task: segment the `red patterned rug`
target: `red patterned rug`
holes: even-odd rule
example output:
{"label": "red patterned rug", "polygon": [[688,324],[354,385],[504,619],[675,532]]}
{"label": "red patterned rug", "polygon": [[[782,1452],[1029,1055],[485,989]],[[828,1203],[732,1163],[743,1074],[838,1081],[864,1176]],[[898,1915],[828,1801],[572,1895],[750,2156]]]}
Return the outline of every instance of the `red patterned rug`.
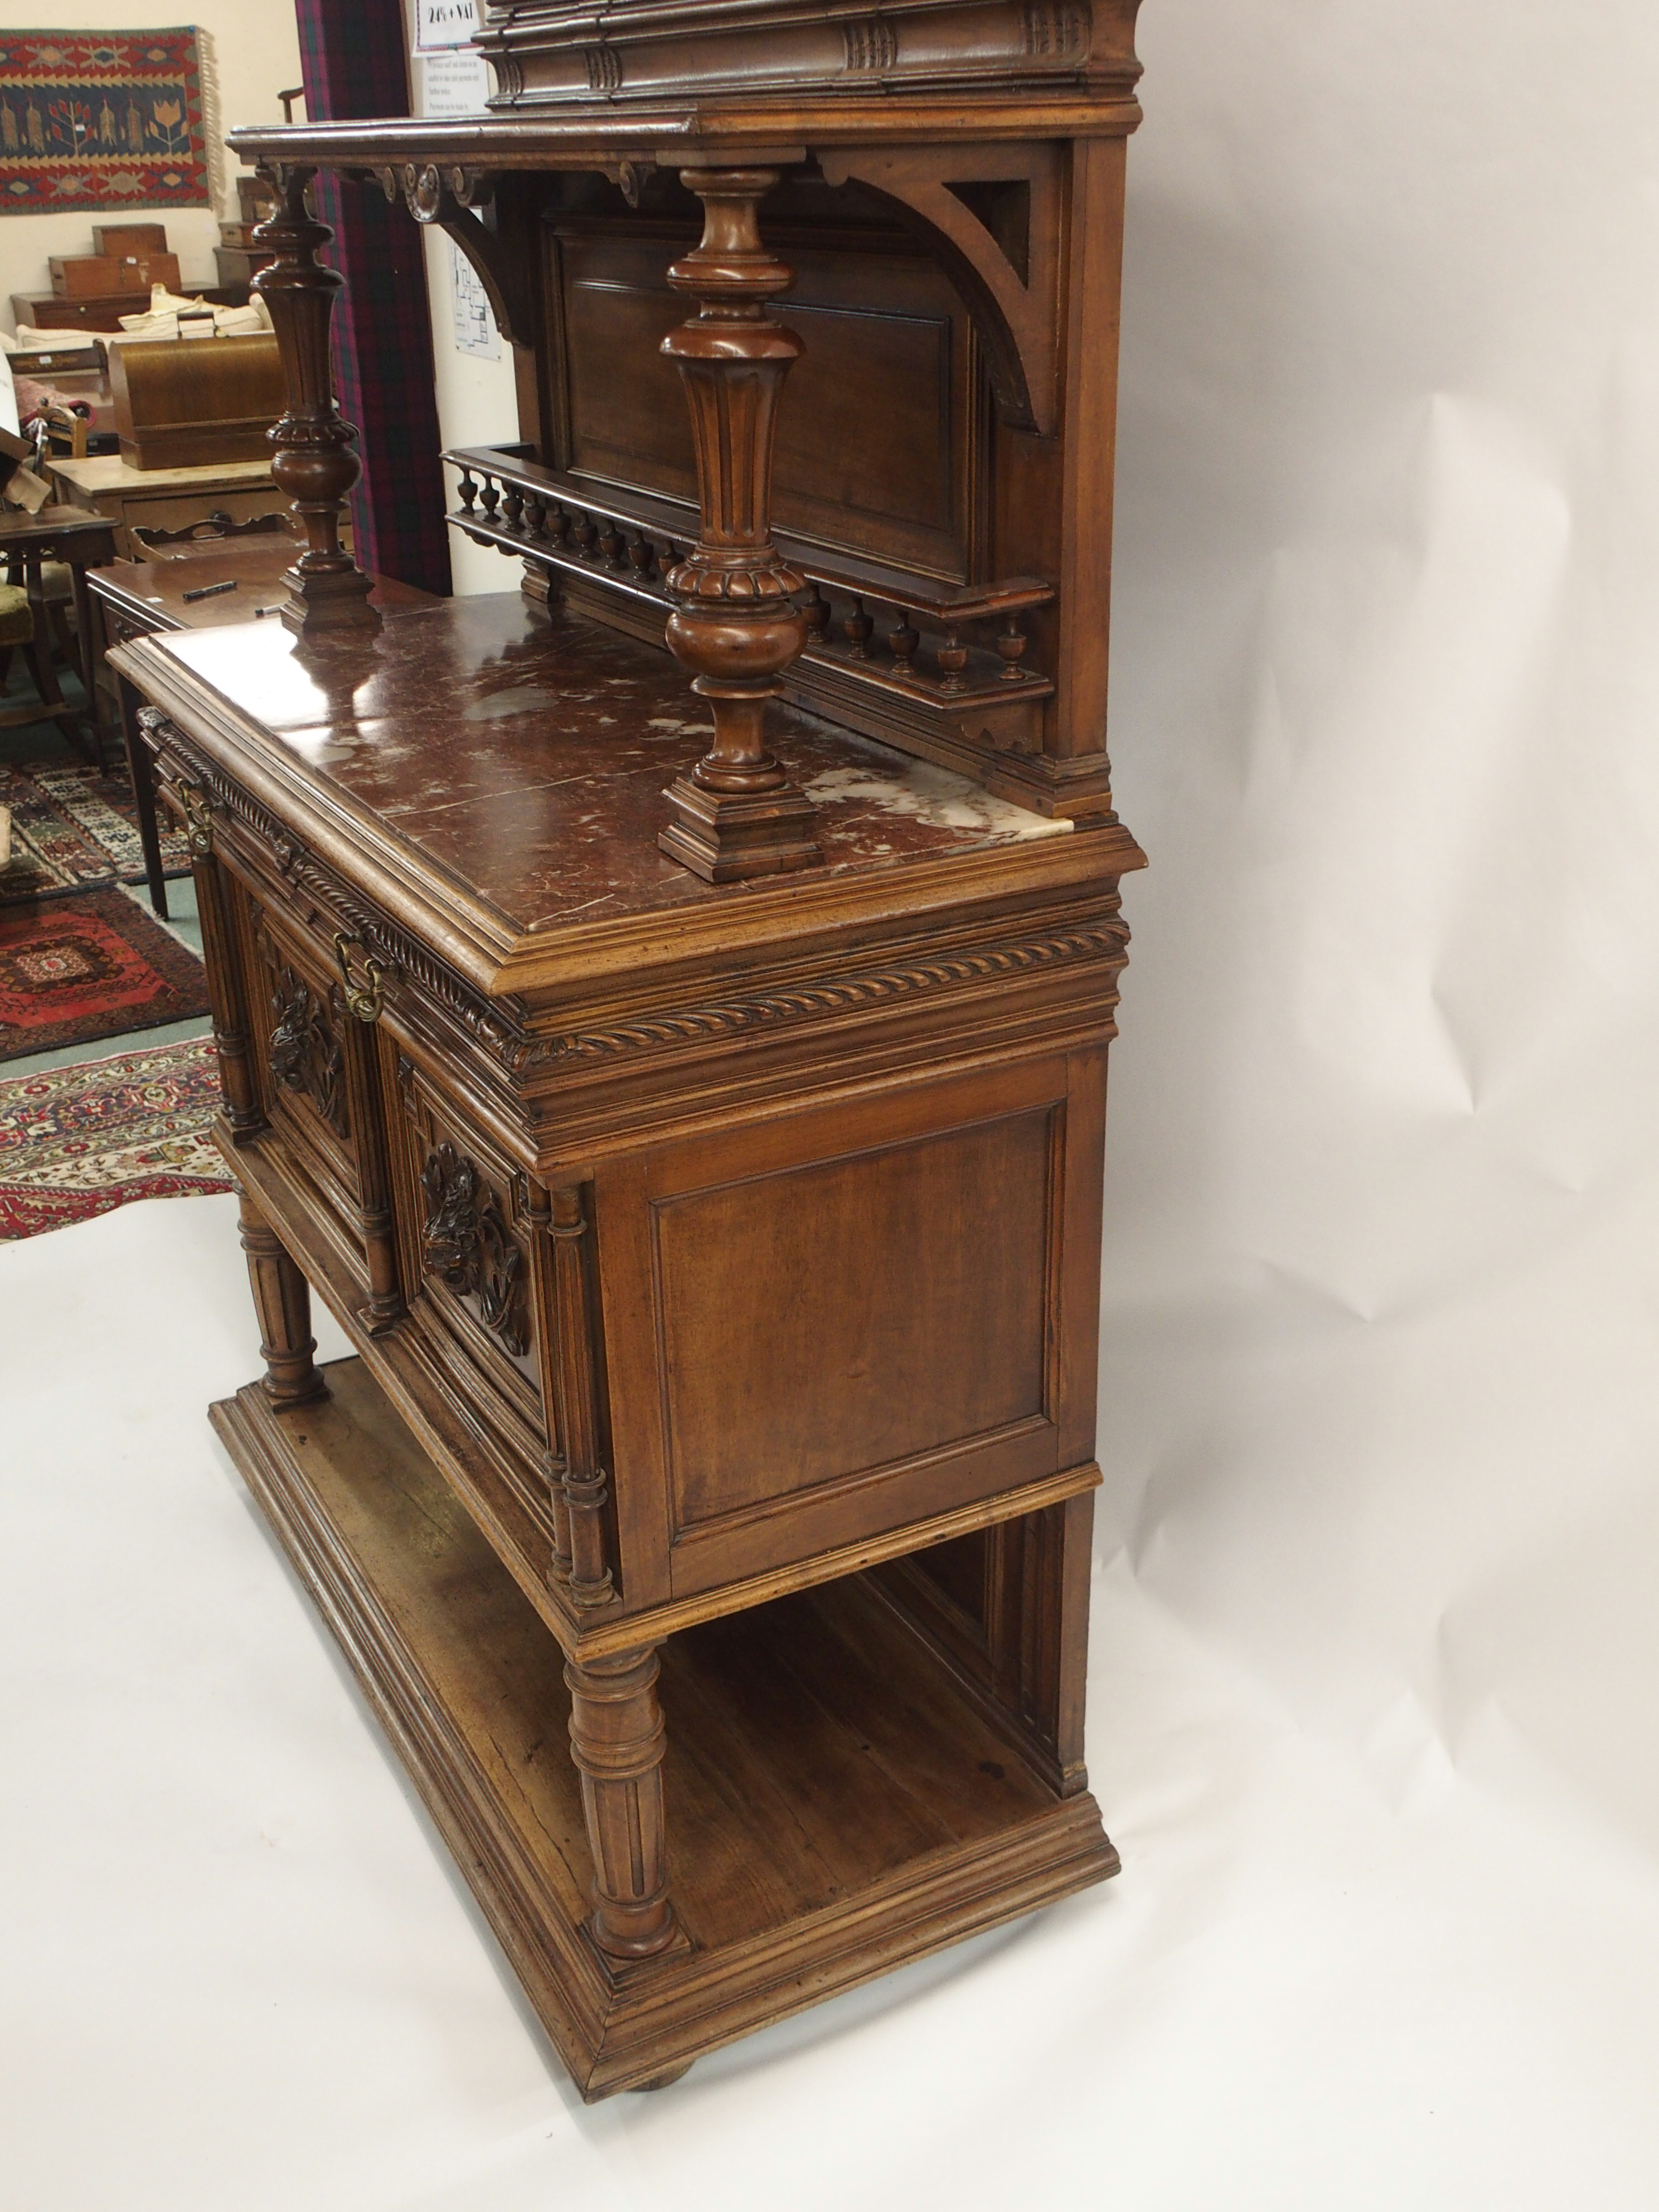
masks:
{"label": "red patterned rug", "polygon": [[[11,810],[10,861],[0,872],[0,908],[73,891],[144,882],[144,872],[135,804],[124,765],[107,773],[60,759],[31,761],[16,767],[0,765],[0,803]],[[189,872],[189,854],[183,833],[162,808],[162,859],[169,876]]]}
{"label": "red patterned rug", "polygon": [[106,1037],[201,1016],[208,1011],[204,968],[197,956],[118,890],[0,910],[0,1061],[98,1041]]}
{"label": "red patterned rug", "polygon": [[213,1041],[200,1039],[126,1053],[0,1082],[0,1240],[15,1241],[101,1214],[133,1200],[226,1191],[234,1187],[208,1130],[221,1103]]}

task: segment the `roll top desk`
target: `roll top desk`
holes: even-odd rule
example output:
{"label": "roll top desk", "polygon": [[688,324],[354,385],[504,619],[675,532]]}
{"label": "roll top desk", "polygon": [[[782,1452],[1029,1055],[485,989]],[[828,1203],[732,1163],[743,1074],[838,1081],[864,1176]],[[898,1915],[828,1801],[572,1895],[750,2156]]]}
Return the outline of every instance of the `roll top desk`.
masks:
{"label": "roll top desk", "polygon": [[[584,2095],[663,2084],[720,2042],[1115,1871],[1083,1763],[1106,1052],[1126,951],[1118,885],[1143,858],[1112,809],[1104,738],[1115,370],[1124,144],[1136,120],[1132,3],[912,6],[808,16],[778,0],[635,0],[604,12],[495,5],[483,38],[501,88],[489,116],[238,131],[279,198],[258,238],[288,383],[272,471],[307,530],[277,620],[127,642],[111,656],[137,692],[161,793],[189,829],[264,1374],[212,1417],[348,1656]],[[357,460],[328,373],[329,270],[306,187],[325,167],[444,228],[476,266],[515,353],[519,439],[455,454],[455,527],[512,560],[503,592],[381,620],[338,535]],[[310,1291],[338,1316],[356,1357],[314,1366]]]}

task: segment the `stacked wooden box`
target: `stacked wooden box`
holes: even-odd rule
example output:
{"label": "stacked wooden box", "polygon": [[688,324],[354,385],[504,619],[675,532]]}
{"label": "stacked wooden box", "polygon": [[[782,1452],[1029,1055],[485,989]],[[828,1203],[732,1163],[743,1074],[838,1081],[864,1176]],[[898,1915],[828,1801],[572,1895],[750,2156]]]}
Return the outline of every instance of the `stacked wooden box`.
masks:
{"label": "stacked wooden box", "polygon": [[166,228],[161,224],[124,223],[94,227],[91,256],[52,256],[49,265],[54,295],[63,298],[102,300],[115,295],[138,295],[147,300],[153,285],[159,283],[173,293],[179,289],[180,276],[178,257],[167,250]]}
{"label": "stacked wooden box", "polygon": [[221,223],[221,242],[215,253],[221,284],[251,284],[252,276],[275,258],[271,252],[254,246],[253,229],[276,205],[270,186],[256,175],[247,174],[237,178],[240,205],[238,221]]}

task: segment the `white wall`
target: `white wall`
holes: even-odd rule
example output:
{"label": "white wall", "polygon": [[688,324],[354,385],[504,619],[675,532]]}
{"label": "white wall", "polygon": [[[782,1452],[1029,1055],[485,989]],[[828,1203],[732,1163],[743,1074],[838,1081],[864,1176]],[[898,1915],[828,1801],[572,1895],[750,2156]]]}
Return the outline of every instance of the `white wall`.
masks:
{"label": "white wall", "polygon": [[[281,119],[277,91],[297,85],[301,78],[297,35],[291,0],[193,0],[191,16],[203,31],[205,71],[216,86],[221,135],[236,125]],[[49,256],[90,253],[93,214],[85,208],[61,214],[0,216],[0,309],[10,331],[9,295],[50,290]],[[186,287],[215,283],[218,222],[236,217],[235,174],[240,165],[220,146],[216,167],[218,207],[133,211],[132,219],[163,222]],[[173,12],[151,0],[95,0],[95,4],[55,4],[25,11],[24,21],[46,17],[54,30],[144,28],[174,20]]]}
{"label": "white wall", "polygon": [[[425,240],[433,328],[435,386],[441,440],[444,447],[513,441],[520,435],[512,347],[501,340],[499,359],[490,361],[461,352],[456,343],[452,302],[452,245],[446,236],[428,231]],[[451,530],[453,587],[457,596],[516,590],[520,580],[520,565],[489,548],[475,545]],[[425,65],[417,58],[410,67],[416,112],[426,113]],[[453,502],[454,472],[444,471]],[[412,43],[412,0],[405,0],[411,23]]]}

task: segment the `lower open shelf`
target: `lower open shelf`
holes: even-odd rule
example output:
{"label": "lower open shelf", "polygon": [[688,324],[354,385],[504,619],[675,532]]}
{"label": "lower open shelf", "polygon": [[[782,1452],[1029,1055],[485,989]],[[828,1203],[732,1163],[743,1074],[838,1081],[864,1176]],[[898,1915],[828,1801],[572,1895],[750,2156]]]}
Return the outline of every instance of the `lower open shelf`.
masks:
{"label": "lower open shelf", "polygon": [[1117,1870],[1092,1797],[1058,1798],[978,1717],[947,1674],[858,1576],[691,1629],[662,1646],[659,1692],[669,1737],[664,1778],[672,1892],[687,1944],[623,1970],[603,1960],[584,1931],[592,1869],[567,1732],[570,1701],[556,1642],[359,1360],[328,1367],[329,1398],[278,1414],[256,1384],[211,1408],[211,1419],[342,1645],[581,2093],[590,2099],[671,2078],[701,2054],[873,1976],[1032,1910]]}

